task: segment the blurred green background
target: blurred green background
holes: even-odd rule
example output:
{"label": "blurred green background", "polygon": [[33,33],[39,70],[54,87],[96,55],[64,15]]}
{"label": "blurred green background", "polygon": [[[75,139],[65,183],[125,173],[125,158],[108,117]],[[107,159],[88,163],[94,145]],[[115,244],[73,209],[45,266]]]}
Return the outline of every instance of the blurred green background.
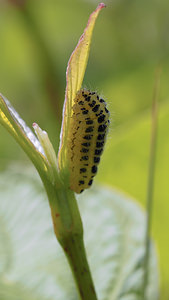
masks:
{"label": "blurred green background", "polygon": [[[169,222],[169,190],[168,186],[169,174],[169,86],[168,82],[169,72],[169,38],[168,34],[169,20],[168,16],[169,4],[168,0],[141,0],[115,0],[113,1],[105,1],[107,8],[101,12],[95,28],[89,61],[84,82],[84,86],[97,91],[106,98],[111,115],[111,127],[106,147],[96,180],[107,185],[113,186],[127,192],[145,206],[151,124],[151,107],[153,90],[156,69],[160,66],[162,70],[160,93],[159,99],[160,103],[156,173],[155,180],[153,221],[152,232],[156,242],[160,265],[161,279],[161,300],[169,300],[169,240],[168,236]],[[30,127],[34,121],[47,131],[56,149],[58,149],[59,137],[65,86],[65,72],[68,59],[85,27],[90,13],[94,10],[99,1],[92,0],[64,0],[60,1],[52,0],[16,0],[10,1],[0,0],[0,92],[10,100],[15,108]],[[1,126],[0,129],[0,167],[1,173],[12,162],[17,160],[29,164],[27,157],[19,147]]]}

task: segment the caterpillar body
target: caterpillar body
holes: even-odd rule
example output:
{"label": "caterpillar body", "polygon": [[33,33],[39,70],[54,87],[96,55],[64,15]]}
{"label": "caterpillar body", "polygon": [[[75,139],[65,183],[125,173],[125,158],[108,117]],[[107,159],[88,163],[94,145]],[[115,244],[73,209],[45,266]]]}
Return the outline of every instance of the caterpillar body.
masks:
{"label": "caterpillar body", "polygon": [[91,92],[86,89],[82,89],[77,93],[72,110],[72,114],[70,122],[69,132],[68,137],[68,157],[69,161],[70,181],[70,188],[77,193],[83,192],[83,190],[88,188],[92,185],[93,179],[97,172],[97,167],[100,161],[100,157],[103,151],[108,130],[109,120],[109,112],[107,108],[104,100],[98,96],[95,92]]}

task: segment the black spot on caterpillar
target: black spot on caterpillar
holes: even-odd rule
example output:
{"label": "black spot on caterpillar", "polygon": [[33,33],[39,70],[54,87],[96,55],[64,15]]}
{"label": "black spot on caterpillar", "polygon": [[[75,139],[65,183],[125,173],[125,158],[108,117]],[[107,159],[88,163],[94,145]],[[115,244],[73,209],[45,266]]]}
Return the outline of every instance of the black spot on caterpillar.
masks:
{"label": "black spot on caterpillar", "polygon": [[89,152],[89,149],[86,148],[82,148],[80,152],[85,153]]}
{"label": "black spot on caterpillar", "polygon": [[102,114],[102,115],[98,117],[98,123],[100,123],[104,122],[105,118],[105,115]]}
{"label": "black spot on caterpillar", "polygon": [[87,125],[92,124],[93,124],[93,120],[87,120],[86,123]]}
{"label": "black spot on caterpillar", "polygon": [[95,151],[95,155],[101,155],[103,151],[103,149],[96,149]]}
{"label": "black spot on caterpillar", "polygon": [[88,127],[87,127],[85,131],[86,133],[94,131],[93,130],[94,126],[90,126]]}
{"label": "black spot on caterpillar", "polygon": [[80,173],[83,173],[87,171],[86,168],[81,168],[80,171]]}
{"label": "black spot on caterpillar", "polygon": [[88,182],[88,186],[91,186],[93,181],[93,179],[92,179]]}
{"label": "black spot on caterpillar", "polygon": [[97,138],[99,140],[104,140],[105,136],[105,134],[99,134]]}
{"label": "black spot on caterpillar", "polygon": [[99,163],[100,162],[100,158],[101,157],[97,156],[95,157],[94,158],[94,163]]}
{"label": "black spot on caterpillar", "polygon": [[100,104],[96,105],[92,110],[93,112],[97,112],[99,110]]}
{"label": "black spot on caterpillar", "polygon": [[83,139],[90,140],[91,140],[93,135],[85,135],[83,138]]}
{"label": "black spot on caterpillar", "polygon": [[97,173],[97,166],[93,165],[92,168],[92,173]]}
{"label": "black spot on caterpillar", "polygon": [[68,155],[70,175],[70,188],[77,193],[81,193],[83,190],[88,188],[92,185],[93,179],[97,172],[97,167],[100,161],[100,157],[103,151],[108,130],[109,122],[109,112],[106,106],[106,102],[101,98],[95,92],[91,92],[86,89],[83,89],[78,92],[74,101],[72,108],[69,131],[68,136]]}
{"label": "black spot on caterpillar", "polygon": [[89,143],[82,143],[81,145],[85,146],[86,147],[90,147],[91,144]]}
{"label": "black spot on caterpillar", "polygon": [[103,148],[104,144],[104,141],[100,142],[96,142],[96,148]]}

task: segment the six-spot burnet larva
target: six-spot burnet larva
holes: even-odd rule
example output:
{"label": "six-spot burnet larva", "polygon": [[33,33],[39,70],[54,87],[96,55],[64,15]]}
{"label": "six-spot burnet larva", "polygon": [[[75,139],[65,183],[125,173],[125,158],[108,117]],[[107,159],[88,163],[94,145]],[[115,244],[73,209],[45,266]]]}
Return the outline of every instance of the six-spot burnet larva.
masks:
{"label": "six-spot burnet larva", "polygon": [[77,193],[81,193],[85,189],[89,188],[93,181],[93,177],[96,176],[98,163],[100,162],[100,157],[103,151],[104,146],[108,130],[109,122],[109,112],[107,108],[104,100],[97,95],[97,93],[88,91],[87,89],[82,89],[78,91],[72,109],[73,110],[72,115],[70,122],[68,137],[68,158],[69,162],[70,182],[70,188]]}

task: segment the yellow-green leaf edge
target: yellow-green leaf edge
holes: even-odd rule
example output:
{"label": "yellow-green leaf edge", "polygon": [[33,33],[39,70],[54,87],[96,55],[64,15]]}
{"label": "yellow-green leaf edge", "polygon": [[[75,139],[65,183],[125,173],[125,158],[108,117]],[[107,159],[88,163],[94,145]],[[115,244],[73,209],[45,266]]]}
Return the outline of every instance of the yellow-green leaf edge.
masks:
{"label": "yellow-green leaf edge", "polygon": [[60,143],[58,158],[58,165],[60,170],[64,175],[68,174],[67,145],[67,141],[69,126],[71,115],[71,107],[73,106],[76,93],[80,90],[83,80],[88,60],[91,42],[93,30],[95,25],[95,23],[101,9],[105,7],[105,3],[100,3],[95,10],[90,16],[86,27],[78,42],[78,43],[69,60],[66,73],[66,84],[65,99],[63,111],[62,128],[61,130]]}

